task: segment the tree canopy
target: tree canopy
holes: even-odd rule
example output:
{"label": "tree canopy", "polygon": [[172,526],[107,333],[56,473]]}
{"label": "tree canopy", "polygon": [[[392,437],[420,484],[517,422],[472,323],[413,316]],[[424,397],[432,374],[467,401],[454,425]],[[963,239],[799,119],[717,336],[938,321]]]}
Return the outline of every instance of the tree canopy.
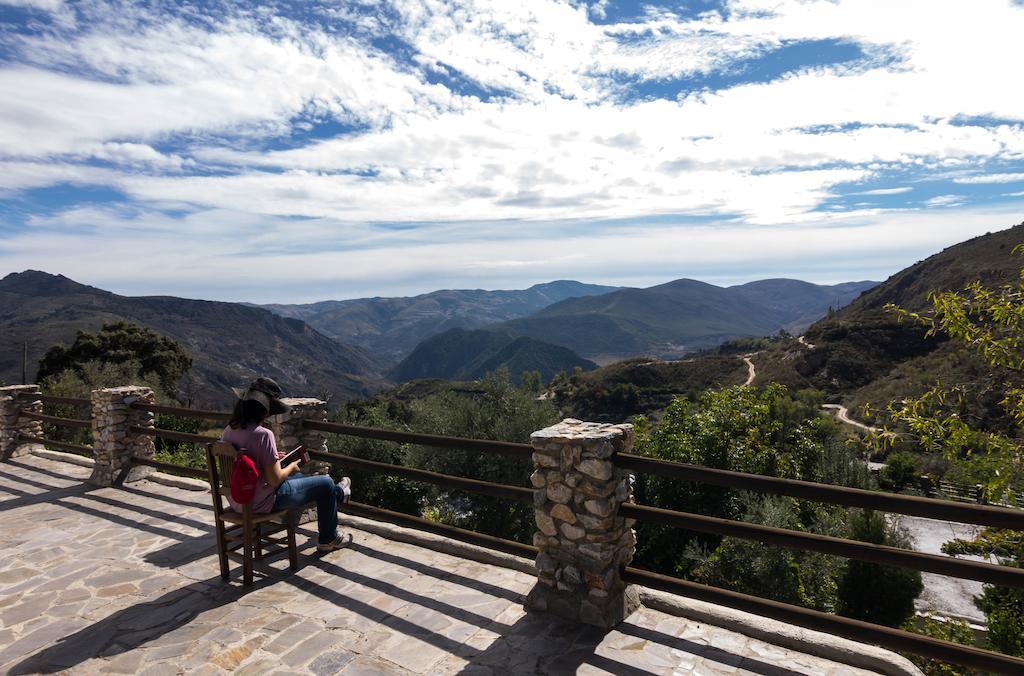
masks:
{"label": "tree canopy", "polygon": [[174,392],[179,381],[191,366],[192,360],[188,353],[176,342],[147,328],[123,321],[105,324],[97,333],[79,331],[75,341],[70,347],[57,345],[49,349],[40,362],[37,377],[38,381],[51,378],[70,370],[83,378],[88,364],[97,364],[119,365],[129,363],[138,363],[138,376],[155,378],[163,391],[169,394]]}

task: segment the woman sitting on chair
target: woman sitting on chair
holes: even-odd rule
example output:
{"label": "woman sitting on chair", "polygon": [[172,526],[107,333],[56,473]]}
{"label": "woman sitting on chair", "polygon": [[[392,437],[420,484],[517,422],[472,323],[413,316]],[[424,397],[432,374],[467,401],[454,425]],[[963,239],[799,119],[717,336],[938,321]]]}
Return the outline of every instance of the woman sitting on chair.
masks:
{"label": "woman sitting on chair", "polygon": [[[319,538],[318,550],[324,552],[340,549],[352,543],[352,534],[338,532],[337,502],[347,500],[350,482],[346,476],[336,485],[328,475],[303,476],[296,461],[282,467],[273,433],[261,425],[268,416],[287,412],[290,408],[280,400],[282,391],[279,385],[270,378],[256,378],[245,390],[234,390],[239,397],[228,426],[224,430],[222,439],[240,449],[245,449],[259,470],[260,479],[250,506],[254,513],[264,513],[303,505],[313,502],[317,505]],[[228,496],[228,500],[233,510],[241,512],[241,506]]]}

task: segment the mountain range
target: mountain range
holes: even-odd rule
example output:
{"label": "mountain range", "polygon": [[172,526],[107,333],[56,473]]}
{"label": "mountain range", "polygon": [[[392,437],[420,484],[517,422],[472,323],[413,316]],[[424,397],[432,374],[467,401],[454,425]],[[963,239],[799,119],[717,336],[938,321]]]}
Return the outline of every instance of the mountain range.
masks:
{"label": "mountain range", "polygon": [[370,350],[384,360],[393,364],[404,358],[423,340],[453,328],[471,329],[528,315],[565,299],[614,292],[618,287],[588,284],[570,280],[559,280],[532,286],[523,290],[441,290],[410,297],[380,297],[345,300],[331,300],[301,305],[276,304],[262,306],[280,315],[303,320],[329,337]]}
{"label": "mountain range", "polygon": [[146,326],[179,342],[195,359],[190,378],[193,404],[222,405],[231,401],[230,388],[258,373],[275,378],[291,393],[335,396],[335,400],[368,395],[385,386],[389,377],[396,380],[429,377],[471,379],[504,365],[516,378],[525,370],[540,370],[545,379],[572,368],[593,369],[593,362],[643,355],[674,357],[739,336],[757,336],[801,328],[807,321],[845,303],[875,283],[864,281],[825,287],[795,280],[767,280],[724,288],[685,278],[646,289],[612,287],[562,280],[515,291],[443,290],[408,298],[378,298],[320,302],[307,305],[258,306],[157,296],[131,298],[81,284],[62,276],[29,270],[0,279],[0,379],[12,382],[20,378],[22,343],[28,343],[33,366],[54,343],[71,344],[79,330],[95,331],[108,321],[125,320]]}
{"label": "mountain range", "polygon": [[865,281],[826,286],[790,279],[768,279],[725,288],[690,279],[681,279],[644,289],[627,288],[600,295],[564,300],[523,318],[508,321],[492,326],[514,335],[523,335],[568,348],[597,363],[608,363],[638,355],[647,355],[664,359],[673,359],[738,337],[771,335],[781,330],[800,332],[815,319],[850,302],[861,293],[875,286],[877,282]]}
{"label": "mountain range", "polygon": [[33,378],[39,358],[55,343],[71,344],[79,331],[96,331],[105,323],[124,319],[145,326],[177,341],[192,357],[193,405],[223,406],[231,402],[234,396],[229,388],[243,385],[258,374],[275,378],[289,394],[312,396],[330,393],[339,399],[369,395],[382,387],[380,360],[365,350],[330,339],[300,320],[278,316],[264,309],[231,303],[164,297],[127,297],[78,283],[63,276],[31,271],[6,275],[0,283],[0,378],[7,382],[20,382],[22,345],[27,344],[30,357],[28,378]]}

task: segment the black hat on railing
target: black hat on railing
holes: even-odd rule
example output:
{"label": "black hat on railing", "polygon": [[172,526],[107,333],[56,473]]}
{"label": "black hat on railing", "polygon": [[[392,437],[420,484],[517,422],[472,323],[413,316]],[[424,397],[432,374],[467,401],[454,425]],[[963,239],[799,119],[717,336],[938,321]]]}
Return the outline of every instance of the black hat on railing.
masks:
{"label": "black hat on railing", "polygon": [[276,415],[288,412],[291,407],[281,401],[282,389],[274,380],[264,377],[258,377],[246,388],[232,388],[236,395],[243,401],[249,400],[258,402],[266,408],[269,415]]}

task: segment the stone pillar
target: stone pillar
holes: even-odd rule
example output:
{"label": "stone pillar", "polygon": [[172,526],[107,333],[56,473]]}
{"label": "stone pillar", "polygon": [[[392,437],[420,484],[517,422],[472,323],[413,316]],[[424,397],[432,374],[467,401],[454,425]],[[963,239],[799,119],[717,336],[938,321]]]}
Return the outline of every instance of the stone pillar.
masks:
{"label": "stone pillar", "polygon": [[[153,458],[155,451],[155,440],[152,436],[137,434],[130,431],[132,426],[154,428],[154,414],[130,408],[131,404],[137,401],[151,404],[156,402],[152,388],[137,386],[125,386],[94,390],[91,394],[92,416],[92,430],[95,464],[89,483],[101,486],[111,486],[126,468],[132,455]],[[151,473],[154,469],[147,467],[133,467],[125,478],[125,482],[137,481]]]}
{"label": "stone pillar", "polygon": [[529,609],[550,612],[561,617],[607,628],[617,625],[639,606],[638,591],[621,580],[620,569],[632,560],[636,542],[631,520],[618,516],[620,504],[632,501],[633,479],[629,473],[615,467],[611,460],[616,453],[630,451],[634,438],[633,425],[597,424],[568,419],[531,435],[535,470],[530,479],[534,487],[535,520],[539,530],[533,538],[539,551],[536,562],[538,581],[525,602]]}
{"label": "stone pillar", "polygon": [[39,437],[43,435],[42,422],[28,418],[21,415],[23,411],[42,413],[42,404],[40,400],[19,396],[27,394],[38,395],[41,391],[37,384],[0,387],[0,460],[28,454],[37,445],[21,443],[18,439],[21,434]]}
{"label": "stone pillar", "polygon": [[[269,421],[276,438],[279,453],[283,456],[299,445],[303,445],[307,450],[314,451],[327,452],[326,438],[323,432],[303,428],[302,419],[309,419],[327,421],[326,401],[314,398],[281,398],[283,402],[292,407],[288,413],[271,417]],[[329,474],[329,463],[318,461],[312,461],[302,469],[303,474]]]}

